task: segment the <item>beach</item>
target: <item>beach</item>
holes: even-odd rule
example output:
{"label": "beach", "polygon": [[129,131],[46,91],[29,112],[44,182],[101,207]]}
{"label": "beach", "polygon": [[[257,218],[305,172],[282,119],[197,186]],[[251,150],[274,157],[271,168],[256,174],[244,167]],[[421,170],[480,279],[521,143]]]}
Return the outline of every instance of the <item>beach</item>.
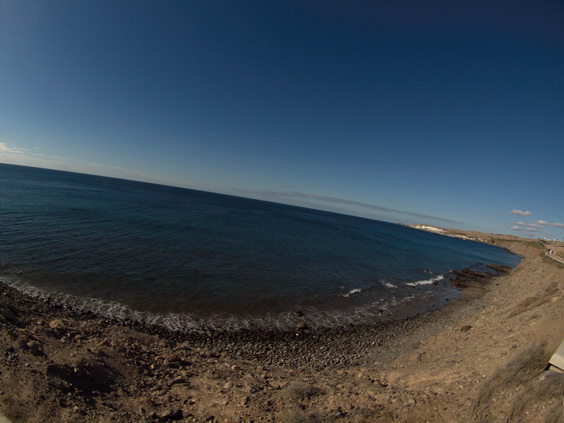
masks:
{"label": "beach", "polygon": [[0,351],[3,360],[0,369],[0,411],[14,422],[339,422],[484,422],[497,421],[561,422],[564,374],[546,370],[549,358],[564,338],[564,266],[546,257],[538,242],[520,239],[495,239],[497,243],[524,257],[516,269],[491,278],[464,281],[460,299],[451,300],[447,306],[409,319],[375,326],[355,327],[314,332],[303,326],[287,332],[244,331],[236,333],[216,333],[180,334],[127,322],[109,321],[87,313],[77,313],[26,296],[4,284],[0,285]]}

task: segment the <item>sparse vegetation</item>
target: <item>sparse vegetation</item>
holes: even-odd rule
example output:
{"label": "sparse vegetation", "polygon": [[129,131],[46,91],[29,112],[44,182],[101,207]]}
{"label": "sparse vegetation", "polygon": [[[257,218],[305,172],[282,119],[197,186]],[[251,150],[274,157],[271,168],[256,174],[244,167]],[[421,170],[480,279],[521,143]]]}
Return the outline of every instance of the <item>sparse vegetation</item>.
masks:
{"label": "sparse vegetation", "polygon": [[546,249],[546,245],[543,242],[539,241],[522,241],[524,244],[530,247],[538,249],[539,251],[543,251]]}
{"label": "sparse vegetation", "polygon": [[562,410],[562,394],[564,391],[564,374],[548,371],[540,374],[528,383],[513,400],[511,410],[506,421],[507,423],[520,422],[524,422],[529,420],[528,416],[529,412],[528,408],[530,404],[541,403],[548,403],[551,405],[544,411],[546,423],[557,423],[563,415]]}
{"label": "sparse vegetation", "polygon": [[522,421],[517,418],[522,415],[524,406],[519,404],[519,398],[527,399],[528,407],[543,398],[546,405],[546,398],[555,398],[560,394],[560,403],[562,392],[558,388],[561,383],[549,376],[548,383],[542,382],[543,371],[549,359],[549,355],[545,348],[545,343],[537,343],[514,357],[505,366],[501,368],[485,381],[473,409],[474,423],[485,423],[493,421],[504,421],[499,420],[504,411],[500,405],[512,401],[511,415],[507,415],[506,422]]}

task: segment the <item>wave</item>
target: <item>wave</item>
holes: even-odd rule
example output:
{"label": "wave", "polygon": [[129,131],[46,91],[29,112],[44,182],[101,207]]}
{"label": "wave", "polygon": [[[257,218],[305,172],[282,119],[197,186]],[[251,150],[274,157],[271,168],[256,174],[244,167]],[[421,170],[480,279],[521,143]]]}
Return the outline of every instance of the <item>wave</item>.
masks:
{"label": "wave", "polygon": [[406,283],[405,285],[412,287],[414,287],[424,285],[428,285],[433,284],[439,281],[444,279],[444,275],[440,275],[426,280],[411,282]]}
{"label": "wave", "polygon": [[398,288],[398,286],[394,284],[383,279],[382,278],[379,282],[385,287],[389,289],[394,289]]}
{"label": "wave", "polygon": [[[334,328],[345,328],[355,325],[375,324],[407,317],[429,310],[429,307],[415,309],[410,305],[412,301],[422,301],[424,297],[413,295],[402,297],[376,298],[367,303],[346,309],[336,310],[320,310],[312,307],[303,309],[303,314],[298,315],[292,311],[277,313],[269,313],[257,316],[247,315],[243,316],[212,314],[203,318],[187,313],[157,313],[135,310],[128,306],[117,302],[79,296],[50,291],[32,286],[15,278],[2,276],[4,283],[33,298],[61,308],[72,313],[91,313],[97,317],[123,323],[131,323],[162,328],[173,332],[184,333],[233,332],[240,330],[269,330],[290,331],[295,330],[298,323],[305,323],[308,328],[315,330]],[[362,292],[362,289],[354,289],[345,295],[352,295]]]}
{"label": "wave", "polygon": [[342,297],[348,298],[349,296],[355,294],[363,292],[361,291],[363,290],[359,288],[357,289],[353,289],[347,293],[343,294],[342,293]]}

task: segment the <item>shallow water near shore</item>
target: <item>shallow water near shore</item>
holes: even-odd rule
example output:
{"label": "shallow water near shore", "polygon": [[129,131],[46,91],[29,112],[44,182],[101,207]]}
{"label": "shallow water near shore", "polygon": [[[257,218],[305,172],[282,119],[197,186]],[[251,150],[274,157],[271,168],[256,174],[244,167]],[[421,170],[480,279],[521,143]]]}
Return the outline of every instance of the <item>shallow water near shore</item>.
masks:
{"label": "shallow water near shore", "polygon": [[0,248],[0,279],[35,296],[73,308],[107,316],[160,324],[170,329],[184,331],[201,328],[230,329],[245,327],[288,328],[303,320],[313,327],[330,327],[386,320],[418,313],[458,295],[449,280],[449,270],[466,268],[484,269],[487,263],[516,266],[520,258],[499,247],[442,236],[384,222],[218,194],[108,178],[0,164],[0,225],[2,229]]}

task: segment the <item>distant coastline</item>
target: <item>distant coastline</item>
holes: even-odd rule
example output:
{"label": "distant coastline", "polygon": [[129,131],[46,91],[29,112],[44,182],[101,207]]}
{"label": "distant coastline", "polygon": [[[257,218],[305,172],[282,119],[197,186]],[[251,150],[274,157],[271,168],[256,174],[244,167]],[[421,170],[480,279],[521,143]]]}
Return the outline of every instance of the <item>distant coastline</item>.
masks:
{"label": "distant coastline", "polygon": [[[527,238],[514,235],[497,234],[493,234],[475,231],[440,227],[428,224],[413,224],[409,225],[404,225],[416,229],[428,232],[451,237],[467,240],[469,240],[491,244],[498,244],[500,240],[507,241],[518,241],[523,240],[531,242],[537,242],[539,241],[549,243],[552,241],[539,238]],[[564,247],[564,243],[561,243]]]}

